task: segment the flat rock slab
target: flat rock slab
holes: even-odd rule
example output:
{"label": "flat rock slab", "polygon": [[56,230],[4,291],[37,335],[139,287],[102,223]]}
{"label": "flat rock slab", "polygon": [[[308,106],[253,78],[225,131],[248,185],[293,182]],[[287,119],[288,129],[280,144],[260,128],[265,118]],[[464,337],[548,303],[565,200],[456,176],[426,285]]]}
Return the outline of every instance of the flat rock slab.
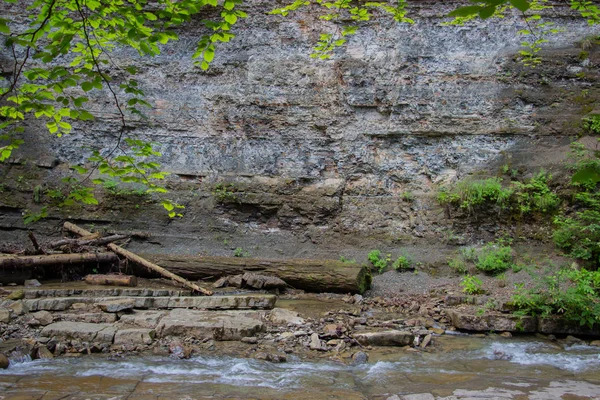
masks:
{"label": "flat rock slab", "polygon": [[167,311],[142,310],[144,311],[135,311],[131,314],[122,315],[119,320],[120,324],[127,326],[131,326],[150,329],[155,329],[158,325],[159,321],[167,314]]}
{"label": "flat rock slab", "polygon": [[132,310],[135,305],[135,300],[128,298],[123,299],[118,299],[106,301],[95,303],[95,305],[103,311],[110,313],[114,313]]}
{"label": "flat rock slab", "polygon": [[155,331],[151,329],[141,328],[134,329],[119,329],[116,333],[114,339],[114,345],[125,345],[129,344],[140,345],[148,345],[152,343],[156,335]]}
{"label": "flat rock slab", "polygon": [[537,319],[529,316],[518,316],[507,314],[486,314],[479,316],[468,311],[454,310],[449,309],[445,311],[452,322],[452,325],[456,328],[471,331],[490,332],[488,331],[532,333],[537,331]]}
{"label": "flat rock slab", "polygon": [[[118,299],[123,304],[127,304],[131,303],[131,308],[140,309],[162,309],[185,308],[196,308],[216,310],[239,309],[272,309],[276,301],[276,296],[272,295],[241,295],[239,296],[214,296],[192,297],[125,297]],[[27,307],[29,311],[38,311],[42,310],[51,311],[63,311],[67,310],[77,303],[92,304],[101,304],[109,302],[113,303],[117,300],[113,298],[75,297],[65,297],[63,298],[31,299],[23,299],[23,304]]]}
{"label": "flat rock slab", "polygon": [[115,335],[116,328],[109,324],[99,324],[80,322],[60,321],[46,326],[41,332],[41,336],[50,337],[54,336],[69,339],[78,339],[90,342],[112,343]]}
{"label": "flat rock slab", "polygon": [[410,332],[395,330],[388,330],[390,331],[372,332],[367,332],[358,334],[354,334],[354,338],[362,345],[382,346],[405,346],[413,344],[415,336]]}
{"label": "flat rock slab", "polygon": [[173,297],[169,299],[168,308],[194,308],[216,310],[241,309],[273,309],[276,301],[276,296],[272,295],[244,295],[242,296],[215,296],[193,297]]}
{"label": "flat rock slab", "polygon": [[96,289],[80,288],[78,289],[28,289],[24,290],[24,295],[26,299],[57,297],[111,297],[115,296],[136,297],[166,297],[191,296],[191,291],[187,290],[151,289],[153,288],[108,288]]}
{"label": "flat rock slab", "polygon": [[299,316],[297,312],[285,309],[279,308],[274,308],[270,313],[269,318],[271,322],[278,324],[284,324],[301,325],[305,323],[305,320]]}
{"label": "flat rock slab", "polygon": [[174,336],[179,336],[186,337],[193,336],[197,338],[209,338],[222,341],[235,340],[240,340],[244,337],[252,336],[264,329],[264,325],[260,319],[262,313],[258,312],[254,315],[248,311],[244,312],[226,311],[205,311],[182,309],[176,309],[161,319],[157,329],[159,337]]}
{"label": "flat rock slab", "polygon": [[56,319],[63,321],[79,322],[98,323],[112,323],[117,321],[117,318],[116,314],[110,313],[98,312],[93,313],[63,313],[55,314]]}

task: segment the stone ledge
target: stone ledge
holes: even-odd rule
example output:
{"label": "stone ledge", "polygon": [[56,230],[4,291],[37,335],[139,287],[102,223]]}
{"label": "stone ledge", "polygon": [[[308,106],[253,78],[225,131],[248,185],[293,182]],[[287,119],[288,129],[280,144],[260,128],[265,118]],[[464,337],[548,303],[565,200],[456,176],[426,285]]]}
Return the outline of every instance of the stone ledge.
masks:
{"label": "stone ledge", "polygon": [[[219,310],[236,309],[272,309],[275,305],[276,299],[276,295],[246,295],[244,296],[218,296],[196,297],[123,297],[118,300],[122,302],[131,302],[131,308],[140,309],[159,309],[192,308]],[[70,308],[76,303],[93,304],[101,304],[116,301],[113,298],[66,297],[64,298],[36,299],[29,299],[23,300],[23,304],[27,307],[29,311],[38,311],[42,310],[51,311],[64,311]]]}

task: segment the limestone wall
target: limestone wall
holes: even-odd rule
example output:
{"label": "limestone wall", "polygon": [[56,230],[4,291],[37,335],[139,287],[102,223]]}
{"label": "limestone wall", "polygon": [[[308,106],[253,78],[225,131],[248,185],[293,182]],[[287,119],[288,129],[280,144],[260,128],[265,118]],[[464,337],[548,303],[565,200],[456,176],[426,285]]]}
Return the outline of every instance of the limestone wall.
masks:
{"label": "limestone wall", "polygon": [[[141,86],[154,106],[146,120],[130,120],[133,136],[157,142],[165,169],[173,173],[171,185],[178,200],[187,207],[184,221],[170,221],[151,205],[144,205],[152,217],[122,199],[97,209],[68,211],[85,220],[125,225],[173,238],[176,245],[202,237],[214,244],[221,241],[220,234],[234,240],[271,235],[274,245],[288,253],[305,241],[318,243],[347,235],[377,240],[440,239],[452,226],[433,198],[439,185],[482,171],[494,175],[502,164],[531,171],[558,163],[583,114],[590,112],[598,94],[597,85],[599,54],[590,38],[600,34],[599,27],[590,27],[564,7],[548,17],[567,32],[557,35],[544,53],[545,63],[533,70],[514,61],[522,38],[515,33],[526,26],[518,15],[510,15],[500,21],[481,21],[461,27],[441,26],[442,17],[456,2],[423,1],[409,2],[415,25],[399,25],[384,17],[367,23],[332,60],[318,61],[308,57],[324,24],[308,11],[284,17],[265,15],[274,2],[248,1],[249,18],[235,26],[236,39],[220,47],[209,72],[195,67],[189,57],[202,30],[197,23],[182,29],[180,42],[165,47],[159,57],[143,60],[130,51],[118,51],[112,56],[117,63],[139,66]],[[32,157],[45,167],[59,165],[36,174],[38,180],[52,179],[65,173],[64,164],[82,162],[93,148],[110,146],[118,129],[117,114],[107,93],[101,93],[90,104],[98,121],[77,126],[73,135],[57,139],[38,136],[40,128],[31,122],[29,147],[16,156],[18,161]],[[9,205],[1,221],[4,227],[19,227],[20,204]],[[215,199],[214,184],[225,183],[233,198]],[[5,179],[18,177],[21,165],[13,164],[3,172]],[[192,253],[205,245],[189,244]],[[403,199],[402,193],[410,193],[414,201]]]}

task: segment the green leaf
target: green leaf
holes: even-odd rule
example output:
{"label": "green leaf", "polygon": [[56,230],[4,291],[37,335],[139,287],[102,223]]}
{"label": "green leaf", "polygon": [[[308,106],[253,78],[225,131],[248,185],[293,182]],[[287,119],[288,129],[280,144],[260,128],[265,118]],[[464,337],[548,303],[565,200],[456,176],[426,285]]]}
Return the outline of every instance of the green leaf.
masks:
{"label": "green leaf", "polygon": [[82,90],[86,91],[84,92],[88,92],[90,91],[94,88],[94,84],[92,82],[86,81],[87,82],[83,82],[81,85]]}
{"label": "green leaf", "polygon": [[572,179],[572,183],[584,184],[587,183],[596,183],[600,182],[600,174],[596,168],[591,167],[585,168],[578,171],[573,175]]}
{"label": "green leaf", "polygon": [[516,8],[522,12],[525,12],[530,8],[531,4],[526,0],[510,0],[510,3]]}
{"label": "green leaf", "polygon": [[482,19],[486,19],[490,17],[494,14],[496,10],[496,6],[495,5],[491,5],[481,9],[479,12],[479,14]]}
{"label": "green leaf", "polygon": [[3,19],[0,19],[0,32],[9,35],[10,33],[10,29],[7,25],[7,20]]}
{"label": "green leaf", "polygon": [[449,13],[448,16],[453,17],[467,17],[478,14],[480,12],[481,8],[480,6],[465,6],[463,7],[457,8],[457,9]]}

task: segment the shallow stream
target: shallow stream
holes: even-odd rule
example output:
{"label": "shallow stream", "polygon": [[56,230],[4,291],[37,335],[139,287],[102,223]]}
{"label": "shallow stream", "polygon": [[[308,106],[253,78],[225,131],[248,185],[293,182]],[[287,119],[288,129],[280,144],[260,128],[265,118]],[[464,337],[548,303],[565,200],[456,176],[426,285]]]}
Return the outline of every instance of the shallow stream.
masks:
{"label": "shallow stream", "polygon": [[[276,364],[252,359],[203,355],[186,360],[175,360],[167,357],[139,356],[111,359],[103,356],[70,357],[13,364],[8,370],[0,370],[0,394],[0,398],[10,399],[12,395],[35,399],[55,398],[58,394],[70,398],[158,398],[181,399],[207,398],[372,399],[400,398],[426,400],[441,398],[452,399],[600,399],[600,348],[582,345],[560,346],[555,343],[527,338],[506,339],[498,337],[486,338],[459,336],[436,338],[435,347],[426,352],[410,352],[395,347],[369,352],[371,360],[367,363],[353,366],[328,360],[306,361],[288,356],[288,362]],[[421,393],[420,397],[409,396]]]}

